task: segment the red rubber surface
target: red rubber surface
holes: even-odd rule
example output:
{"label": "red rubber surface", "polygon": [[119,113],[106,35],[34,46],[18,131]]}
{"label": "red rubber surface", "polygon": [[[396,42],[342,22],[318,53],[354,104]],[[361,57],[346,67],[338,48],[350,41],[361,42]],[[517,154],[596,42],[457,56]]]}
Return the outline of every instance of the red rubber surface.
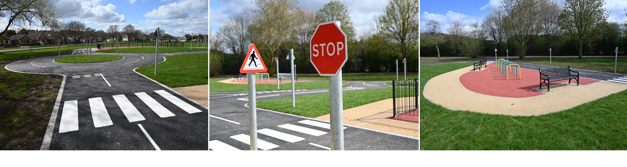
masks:
{"label": "red rubber surface", "polygon": [[[501,72],[495,64],[489,64],[487,69],[481,69],[484,71],[471,71],[460,76],[459,80],[464,87],[469,90],[481,94],[502,97],[520,98],[536,96],[545,94],[531,89],[540,87],[539,71],[534,70],[520,69],[522,80],[510,73],[509,81]],[[580,77],[580,85],[585,85],[597,82],[599,81],[597,80]],[[551,85],[567,82],[568,84],[568,80],[563,80],[559,81],[552,81]],[[576,85],[578,83],[573,79],[570,84]],[[543,83],[543,90],[547,89]]]}
{"label": "red rubber surface", "polygon": [[[419,123],[419,116],[416,116],[420,113],[419,112],[418,110],[413,110],[411,111],[407,111],[406,113],[398,115],[396,115],[396,118],[391,117],[393,116],[387,117],[387,119],[391,119],[403,121],[415,123]],[[407,115],[407,114],[411,114],[412,115]]]}
{"label": "red rubber surface", "polygon": [[[264,81],[256,80],[255,83],[258,84],[277,84],[277,81],[276,80],[272,80]],[[246,84],[248,83],[248,80],[246,79],[242,79],[233,81],[231,82]],[[283,81],[279,82],[281,83],[291,83],[291,81],[289,80],[285,80]],[[307,82],[305,81],[294,81],[297,82]]]}

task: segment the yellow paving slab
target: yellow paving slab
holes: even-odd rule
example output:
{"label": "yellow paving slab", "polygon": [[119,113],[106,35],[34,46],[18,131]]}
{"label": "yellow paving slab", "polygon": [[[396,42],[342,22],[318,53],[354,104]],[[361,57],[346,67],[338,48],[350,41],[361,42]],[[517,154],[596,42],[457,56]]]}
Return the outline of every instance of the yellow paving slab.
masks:
{"label": "yellow paving slab", "polygon": [[172,89],[194,100],[207,106],[209,105],[208,102],[208,85],[199,85],[197,86],[192,86],[184,87],[174,88]]}
{"label": "yellow paving slab", "polygon": [[538,96],[525,98],[508,98],[484,95],[467,90],[459,81],[459,77],[463,74],[472,70],[471,66],[439,75],[429,80],[425,86],[423,93],[426,98],[432,102],[453,110],[465,110],[482,113],[522,116],[541,115],[566,110],[574,107],[627,89],[627,85],[603,81],[601,81],[587,85],[582,85],[570,84],[565,83],[556,85],[551,85],[551,91],[547,93],[546,88],[541,91],[546,94]]}

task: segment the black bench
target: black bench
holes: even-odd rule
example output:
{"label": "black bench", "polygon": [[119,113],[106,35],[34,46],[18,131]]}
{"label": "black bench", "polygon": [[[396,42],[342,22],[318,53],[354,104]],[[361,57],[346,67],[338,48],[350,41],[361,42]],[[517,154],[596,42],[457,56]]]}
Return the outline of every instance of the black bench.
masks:
{"label": "black bench", "polygon": [[241,72],[240,74],[235,74],[233,78],[233,82],[235,80],[239,81],[242,77],[242,76]]}
{"label": "black bench", "polygon": [[[550,91],[550,86],[549,86],[551,81],[562,80],[568,79],[570,84],[572,79],[574,79],[578,82],[577,85],[578,87],[579,83],[579,73],[576,71],[571,70],[569,66],[565,67],[547,68],[539,68],[540,78],[540,89],[542,89],[542,84],[546,84],[548,91]],[[572,74],[575,73],[576,75]]]}
{"label": "black bench", "polygon": [[481,70],[481,66],[485,66],[487,69],[487,59],[483,59],[478,62],[476,63],[473,63],[473,70],[479,69],[480,70]]}

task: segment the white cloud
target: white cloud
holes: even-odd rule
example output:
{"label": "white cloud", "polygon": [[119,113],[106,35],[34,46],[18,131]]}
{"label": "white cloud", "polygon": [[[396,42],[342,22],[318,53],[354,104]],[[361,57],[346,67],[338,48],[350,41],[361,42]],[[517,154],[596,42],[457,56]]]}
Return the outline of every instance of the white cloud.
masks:
{"label": "white cloud", "polygon": [[443,33],[447,33],[447,30],[454,21],[459,21],[468,28],[470,24],[477,22],[479,22],[484,18],[480,18],[473,16],[466,15],[461,13],[457,13],[452,11],[448,11],[445,16],[440,14],[434,13],[430,13],[425,11],[421,16],[420,20],[421,30],[424,30],[426,23],[431,20],[435,20],[439,22],[441,26],[441,29]]}
{"label": "white cloud", "polygon": [[177,36],[182,35],[186,33],[201,33],[205,34],[208,33],[208,16],[206,15],[189,14],[189,16],[185,18],[175,19],[165,19],[153,20],[149,19],[144,21],[138,21],[143,26],[135,27],[144,31],[147,30],[156,29],[157,27],[172,29],[171,35]]}
{"label": "white cloud", "polygon": [[100,0],[85,1],[81,0],[60,0],[54,2],[55,10],[63,16],[60,17],[86,21],[88,23],[93,23],[101,25],[105,24],[116,23],[123,23],[127,20],[124,15],[121,15],[116,12],[116,6],[112,4],[100,5]]}
{"label": "white cloud", "polygon": [[201,14],[206,15],[208,11],[208,0],[180,0],[182,1],[172,3],[165,5],[161,6],[157,9],[153,9],[152,11],[145,14],[144,17],[153,18],[176,19],[184,18],[189,16],[190,11],[195,11]]}
{"label": "white cloud", "polygon": [[496,8],[499,8],[502,2],[502,0],[489,0],[489,3],[480,9],[482,11],[489,12]]}
{"label": "white cloud", "polygon": [[133,4],[138,0],[131,0],[129,1],[132,5]]}
{"label": "white cloud", "polygon": [[627,8],[627,1],[623,0],[606,0],[606,3],[604,7],[606,8],[606,10],[610,11],[609,17],[608,18],[608,22],[615,22],[622,23],[627,22],[627,17],[625,13],[625,8]]}

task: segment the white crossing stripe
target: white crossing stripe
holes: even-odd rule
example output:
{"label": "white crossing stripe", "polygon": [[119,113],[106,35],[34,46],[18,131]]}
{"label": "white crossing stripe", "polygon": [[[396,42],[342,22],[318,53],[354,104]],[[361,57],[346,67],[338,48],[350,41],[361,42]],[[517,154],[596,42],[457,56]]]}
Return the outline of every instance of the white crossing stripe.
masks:
{"label": "white crossing stripe", "polygon": [[622,77],[616,78],[609,80],[606,81],[617,83],[623,84],[627,84],[627,75],[626,77]]}
{"label": "white crossing stripe", "polygon": [[142,121],[146,119],[143,116],[131,102],[129,101],[127,97],[121,94],[122,95],[114,95],[113,97],[116,102],[122,111],[129,121],[130,122]]}
{"label": "white crossing stripe", "polygon": [[[299,121],[299,123],[306,124],[312,126],[320,127],[321,128],[330,129],[330,124],[314,121],[308,120],[301,120],[303,121]],[[346,129],[346,127],[343,127],[343,129]]]}
{"label": "white crossing stripe", "polygon": [[94,74],[94,76],[102,76],[102,74],[98,73],[100,74]]}
{"label": "white crossing stripe", "polygon": [[64,104],[63,110],[59,127],[59,133],[63,133],[72,131],[76,131],[79,129],[78,116],[78,111],[77,100],[73,100],[71,101],[65,101]]}
{"label": "white crossing stripe", "polygon": [[88,75],[84,75],[84,77],[91,77],[91,74],[86,74]]}
{"label": "white crossing stripe", "polygon": [[158,115],[162,118],[174,116],[176,116],[166,108],[159,103],[151,97],[144,92],[135,93],[136,97],[137,96],[150,108]]}
{"label": "white crossing stripe", "polygon": [[201,112],[202,111],[198,109],[180,99],[167,92],[163,90],[157,90],[155,92],[163,97],[177,106],[190,114]]}
{"label": "white crossing stripe", "polygon": [[234,147],[222,142],[217,140],[212,140],[214,141],[210,141],[209,144],[210,149],[214,151],[242,151]]}
{"label": "white crossing stripe", "polygon": [[279,127],[290,130],[296,131],[298,132],[307,134],[315,136],[320,136],[326,134],[326,132],[321,131],[309,128],[298,126],[290,124],[285,124],[277,126]]}
{"label": "white crossing stripe", "polygon": [[80,78],[80,75],[76,75],[78,76],[72,76],[73,79]]}
{"label": "white crossing stripe", "polygon": [[109,115],[108,114],[104,104],[101,98],[99,97],[95,97],[97,98],[89,98],[89,102],[91,110],[94,125],[96,128],[113,125],[113,123]]}
{"label": "white crossing stripe", "polygon": [[[279,146],[268,142],[260,139],[257,139],[257,144],[258,148],[264,150],[268,150],[273,149],[279,147]],[[240,135],[236,135],[229,137],[236,140],[247,144],[250,145],[250,136],[245,134],[238,134]]]}
{"label": "white crossing stripe", "polygon": [[304,140],[304,138],[296,136],[281,132],[270,129],[262,129],[257,132],[259,133],[276,138],[287,142],[293,143]]}

